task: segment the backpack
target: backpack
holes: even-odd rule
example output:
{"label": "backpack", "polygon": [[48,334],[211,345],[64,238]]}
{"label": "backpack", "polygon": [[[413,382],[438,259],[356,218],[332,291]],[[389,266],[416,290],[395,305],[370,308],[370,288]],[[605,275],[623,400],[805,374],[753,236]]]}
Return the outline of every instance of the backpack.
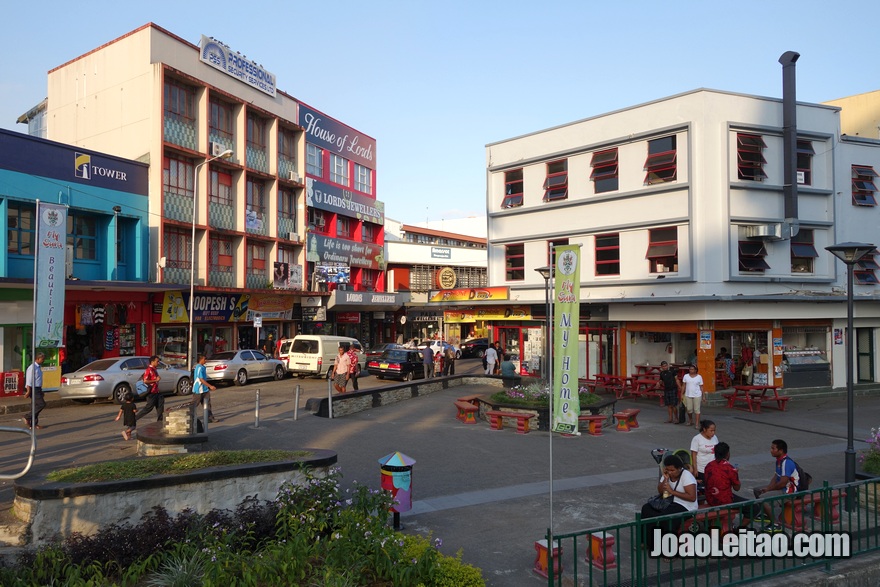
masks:
{"label": "backpack", "polygon": [[804,491],[808,490],[812,481],[812,476],[808,473],[802,469],[800,465],[792,459],[786,455],[786,458],[790,460],[794,464],[799,477],[799,480],[796,489],[797,492]]}

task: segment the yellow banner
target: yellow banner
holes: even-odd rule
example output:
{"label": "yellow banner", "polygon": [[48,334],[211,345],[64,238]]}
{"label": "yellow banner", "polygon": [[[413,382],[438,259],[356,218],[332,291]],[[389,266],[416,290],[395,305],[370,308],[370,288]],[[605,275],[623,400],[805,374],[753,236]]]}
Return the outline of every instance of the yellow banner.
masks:
{"label": "yellow banner", "polygon": [[502,287],[466,288],[442,290],[433,294],[429,301],[434,302],[457,301],[475,301],[498,300],[509,300],[509,288],[505,286]]}
{"label": "yellow banner", "polygon": [[578,375],[579,360],[578,349],[580,266],[580,247],[576,245],[555,247],[556,261],[554,276],[553,323],[553,412],[552,432],[578,435],[578,417],[580,413]]}
{"label": "yellow banner", "polygon": [[497,306],[476,309],[454,310],[448,310],[444,311],[444,323],[471,323],[481,320],[503,321],[508,320],[532,320],[531,309],[529,306]]}

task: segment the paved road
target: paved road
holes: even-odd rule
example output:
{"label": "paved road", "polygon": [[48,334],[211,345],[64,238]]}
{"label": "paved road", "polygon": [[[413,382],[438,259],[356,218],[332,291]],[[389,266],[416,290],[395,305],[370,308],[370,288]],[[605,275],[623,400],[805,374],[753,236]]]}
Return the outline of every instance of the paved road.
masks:
{"label": "paved road", "polygon": [[[226,388],[217,397],[217,411],[223,422],[211,429],[211,448],[285,448],[317,447],[337,450],[345,483],[356,481],[379,487],[378,458],[397,449],[417,459],[413,474],[414,509],[401,517],[407,531],[429,533],[443,540],[443,550],[451,555],[463,548],[464,560],[481,567],[490,587],[547,584],[531,572],[534,559],[533,543],[544,536],[550,519],[550,436],[542,431],[519,436],[511,430],[491,431],[487,424],[463,425],[454,418],[453,400],[467,393],[491,393],[487,387],[455,388],[331,421],[300,411],[298,420],[293,419],[292,388],[299,380]],[[666,411],[655,402],[622,400],[617,407],[641,407],[640,428],[627,434],[607,430],[603,437],[552,438],[553,522],[557,533],[630,520],[654,489],[655,464],[649,453],[653,447],[688,447],[695,430],[663,423]],[[759,414],[719,407],[706,408],[703,415],[716,421],[718,437],[732,445],[732,460],[739,464],[745,489],[766,483],[774,469],[768,446],[775,437],[788,440],[792,455],[816,481],[842,482],[846,427],[846,405],[842,395],[815,398],[795,398],[784,413],[770,408]],[[119,437],[120,426],[112,421],[116,408],[107,404],[47,409],[35,469],[45,471],[62,465],[133,456],[135,446]],[[880,394],[856,397],[856,449],[865,448],[863,440],[880,421]],[[0,436],[3,468],[20,465],[21,457],[14,456],[11,437]],[[254,428],[254,389],[261,388],[261,422]],[[8,504],[12,496],[7,484],[0,492],[0,504]],[[1,425],[12,424],[12,416],[0,417]],[[308,383],[310,395],[323,393]]]}

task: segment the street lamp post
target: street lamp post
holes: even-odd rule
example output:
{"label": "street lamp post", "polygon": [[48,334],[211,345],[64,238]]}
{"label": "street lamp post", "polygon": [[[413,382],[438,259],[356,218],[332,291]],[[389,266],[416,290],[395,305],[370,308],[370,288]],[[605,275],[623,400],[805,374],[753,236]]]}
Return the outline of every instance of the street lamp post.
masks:
{"label": "street lamp post", "polygon": [[194,291],[196,248],[195,241],[196,237],[197,208],[199,181],[198,174],[200,168],[218,159],[227,159],[231,157],[233,153],[232,149],[227,149],[219,155],[212,157],[201,163],[196,165],[194,169],[194,178],[195,182],[194,189],[192,211],[191,256],[190,281],[190,287],[188,309],[188,316],[189,320],[188,329],[188,349],[187,353],[188,361],[188,370],[192,370],[194,364],[193,355],[193,323]]}
{"label": "street lamp post", "polygon": [[551,266],[547,266],[534,269],[544,278],[545,284],[545,332],[543,354],[542,375],[545,381],[549,382],[549,368],[550,330],[550,305],[549,282],[552,270]]}
{"label": "street lamp post", "polygon": [[828,251],[847,265],[847,329],[845,335],[846,372],[847,400],[847,447],[845,453],[845,483],[851,483],[855,481],[855,472],[856,454],[854,448],[854,401],[853,378],[853,353],[852,342],[854,338],[853,327],[853,305],[854,265],[860,260],[875,249],[875,245],[865,243],[847,242],[825,247]]}

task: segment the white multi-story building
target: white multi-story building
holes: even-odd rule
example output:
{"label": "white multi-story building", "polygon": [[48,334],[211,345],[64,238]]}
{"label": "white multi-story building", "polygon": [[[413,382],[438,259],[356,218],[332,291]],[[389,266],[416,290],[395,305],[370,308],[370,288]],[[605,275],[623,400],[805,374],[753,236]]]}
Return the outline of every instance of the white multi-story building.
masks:
{"label": "white multi-story building", "polygon": [[[552,264],[550,245],[576,244],[581,246],[581,378],[603,373],[633,375],[645,364],[696,362],[710,390],[716,388],[716,357],[724,347],[732,356],[738,380],[743,378],[742,367],[750,362],[755,381],[791,387],[845,385],[844,352],[846,267],[824,248],[845,241],[878,242],[875,177],[880,161],[880,140],[841,136],[841,109],[830,105],[796,103],[796,135],[791,133],[790,177],[796,177],[796,189],[786,189],[784,100],[701,89],[486,145],[490,286],[509,286],[511,297],[533,304],[532,320],[494,325],[493,336],[512,352],[528,348],[543,326],[545,280],[534,269]],[[855,266],[857,382],[878,382],[880,307],[874,254]],[[730,383],[718,372],[718,386]]]}
{"label": "white multi-story building", "polygon": [[[25,116],[26,121],[40,121],[49,139],[149,163],[150,256],[157,282],[187,285],[195,278],[194,314],[198,347],[211,340],[214,350],[259,344],[252,320],[258,313],[262,319],[261,339],[293,335],[297,332],[335,332],[335,311],[358,314],[340,327],[369,341],[371,312],[360,313],[359,302],[337,299],[336,280],[348,291],[382,292],[384,280],[384,205],[376,199],[376,140],[300,102],[279,89],[271,71],[212,38],[203,36],[198,46],[150,23],[49,71],[47,101]],[[179,353],[180,342],[185,340],[189,291],[184,287],[156,301],[155,349],[160,353],[168,346]],[[378,307],[398,307],[396,301],[385,295]]]}

